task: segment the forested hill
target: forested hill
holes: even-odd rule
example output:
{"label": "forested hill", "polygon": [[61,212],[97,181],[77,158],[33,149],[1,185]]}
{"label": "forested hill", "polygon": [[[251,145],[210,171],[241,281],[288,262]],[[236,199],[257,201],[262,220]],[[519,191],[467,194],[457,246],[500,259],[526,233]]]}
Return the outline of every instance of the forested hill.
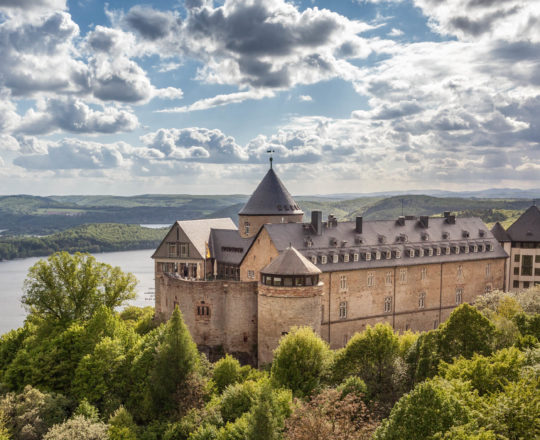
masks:
{"label": "forested hill", "polygon": [[[231,217],[236,223],[237,219],[236,214],[249,197],[245,195],[208,195],[204,196],[182,195],[145,195],[129,197],[107,196],[62,196],[40,197],[20,195],[21,196],[0,196],[0,231],[10,235],[25,234],[46,235],[84,224],[98,223],[149,224],[171,224],[175,221],[204,218]],[[395,218],[403,213],[407,215],[438,215],[447,210],[481,217],[485,222],[503,221],[508,218],[512,218],[532,204],[530,199],[490,199],[435,197],[420,195],[405,195],[389,197],[363,197],[351,199],[337,199],[322,197],[296,197],[308,220],[312,210],[322,210],[324,215],[333,214],[340,220],[351,220],[357,215],[363,215],[366,220]]]}
{"label": "forested hill", "polygon": [[46,256],[58,251],[94,253],[156,248],[166,234],[167,228],[152,229],[142,227],[138,225],[106,224],[100,224],[82,225],[44,237],[22,236],[0,237],[0,261],[12,259],[39,256]]}

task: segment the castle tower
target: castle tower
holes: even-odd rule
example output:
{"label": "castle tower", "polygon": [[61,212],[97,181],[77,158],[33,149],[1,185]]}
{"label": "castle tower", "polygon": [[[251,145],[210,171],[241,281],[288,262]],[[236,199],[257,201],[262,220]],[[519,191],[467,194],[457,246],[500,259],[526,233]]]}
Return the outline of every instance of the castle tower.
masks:
{"label": "castle tower", "polygon": [[294,326],[310,326],[316,334],[320,335],[321,325],[321,297],[323,293],[323,284],[319,280],[320,270],[294,248],[291,245],[261,271],[261,278],[258,291],[258,364],[262,365],[271,362],[273,358],[273,351],[278,345],[280,338],[287,333]]}
{"label": "castle tower", "polygon": [[239,213],[239,231],[241,236],[245,238],[256,235],[262,225],[269,223],[284,223],[301,222],[304,214],[276,174],[271,165],[271,167],[246,204]]}

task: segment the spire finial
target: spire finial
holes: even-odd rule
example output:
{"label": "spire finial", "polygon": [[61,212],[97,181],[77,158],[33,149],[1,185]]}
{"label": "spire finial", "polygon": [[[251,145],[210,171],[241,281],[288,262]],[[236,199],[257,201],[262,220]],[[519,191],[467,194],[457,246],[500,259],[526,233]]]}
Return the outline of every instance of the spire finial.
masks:
{"label": "spire finial", "polygon": [[273,159],[273,153],[276,151],[273,149],[268,149],[267,152],[270,156],[269,159],[270,165],[270,169],[272,169]]}

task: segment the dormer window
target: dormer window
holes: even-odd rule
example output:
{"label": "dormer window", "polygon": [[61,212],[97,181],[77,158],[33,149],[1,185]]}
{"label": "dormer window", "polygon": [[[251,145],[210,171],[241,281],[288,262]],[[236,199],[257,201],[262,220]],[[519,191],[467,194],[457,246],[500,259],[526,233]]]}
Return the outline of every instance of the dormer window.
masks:
{"label": "dormer window", "polygon": [[349,254],[347,253],[343,255],[343,261],[345,262],[349,262]]}
{"label": "dormer window", "polygon": [[428,250],[427,248],[428,256],[431,256],[429,257],[433,256],[433,248],[428,248]]}
{"label": "dormer window", "polygon": [[376,260],[380,260],[381,258],[381,253],[380,251],[376,251],[375,254],[375,258]]}
{"label": "dormer window", "polygon": [[441,255],[441,249],[442,248],[438,247],[436,249],[436,255],[439,256]]}
{"label": "dormer window", "polygon": [[424,256],[424,250],[425,249],[421,248],[419,250],[419,255],[417,256],[422,257]]}
{"label": "dormer window", "polygon": [[451,250],[452,249],[448,246],[446,246],[445,249],[445,254],[448,255],[450,254]]}
{"label": "dormer window", "polygon": [[321,255],[321,264],[326,264],[327,262],[327,256],[325,255]]}
{"label": "dormer window", "polygon": [[392,251],[388,250],[386,251],[385,252],[385,258],[387,259],[391,259],[391,252]]}
{"label": "dormer window", "polygon": [[487,251],[494,251],[494,246],[490,243],[488,243],[486,247]]}
{"label": "dormer window", "polygon": [[469,245],[465,245],[464,247],[464,251],[465,253],[469,253],[470,250]]}
{"label": "dormer window", "polygon": [[401,258],[401,250],[397,249],[395,252],[395,258],[397,259]]}
{"label": "dormer window", "polygon": [[313,255],[311,258],[311,260],[313,264],[317,264],[317,256]]}
{"label": "dormer window", "polygon": [[415,252],[414,249],[409,249],[408,252],[410,258],[412,258],[415,256]]}
{"label": "dormer window", "polygon": [[473,248],[473,252],[476,252],[474,253],[478,252],[478,245],[475,244],[471,247]]}
{"label": "dormer window", "polygon": [[358,262],[359,260],[359,255],[358,253],[354,253],[353,256],[353,260],[354,262]]}
{"label": "dormer window", "polygon": [[454,252],[455,254],[459,254],[460,253],[460,249],[458,245],[455,245],[454,248]]}
{"label": "dormer window", "polygon": [[337,254],[333,254],[332,257],[332,262],[334,263],[338,263],[339,259],[339,255]]}
{"label": "dormer window", "polygon": [[366,252],[365,255],[365,259],[366,261],[370,261],[371,259],[371,252]]}

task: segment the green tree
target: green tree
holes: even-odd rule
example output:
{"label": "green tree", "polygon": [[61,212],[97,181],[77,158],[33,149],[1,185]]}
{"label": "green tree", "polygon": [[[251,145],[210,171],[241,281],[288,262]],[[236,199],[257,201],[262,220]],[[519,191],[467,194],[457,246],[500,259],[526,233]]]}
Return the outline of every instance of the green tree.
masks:
{"label": "green tree", "polygon": [[74,413],[75,416],[79,415],[84,417],[91,421],[99,421],[99,413],[98,409],[94,406],[90,404],[85,397],[80,403],[76,409]]}
{"label": "green tree", "polygon": [[112,310],[135,296],[136,278],[131,274],[125,274],[119,268],[98,262],[91,255],[78,253],[71,255],[65,252],[61,252],[52,255],[46,260],[41,260],[30,269],[27,278],[24,283],[24,294],[21,300],[30,312],[40,317],[58,322],[65,325],[75,321],[89,319],[99,306],[104,306]]}
{"label": "green tree", "polygon": [[470,411],[468,407],[464,405],[460,395],[454,388],[461,385],[436,378],[428,380],[416,386],[414,390],[402,397],[392,409],[390,415],[377,430],[374,437],[375,440],[426,440],[433,439],[437,433],[443,434],[453,426],[463,425],[469,421]]}
{"label": "green tree", "polygon": [[241,367],[239,361],[231,356],[227,354],[224,358],[222,358],[215,363],[212,378],[217,388],[218,393],[221,393],[228,385],[233,384],[239,381],[241,377],[240,374]]}
{"label": "green tree", "polygon": [[92,421],[82,416],[76,416],[63,423],[53,426],[46,434],[43,438],[43,440],[71,440],[75,439],[80,440],[109,440],[107,428],[107,425],[102,422],[98,422]]}
{"label": "green tree", "polygon": [[110,418],[108,424],[109,426],[108,431],[110,440],[137,440],[137,434],[138,428],[136,424],[135,424],[131,415],[122,405],[114,413]]}
{"label": "green tree", "polygon": [[176,413],[181,414],[191,402],[186,401],[187,394],[194,390],[186,385],[197,371],[200,363],[198,350],[183,320],[180,310],[176,307],[164,330],[162,341],[157,348],[154,365],[150,374],[150,381],[154,407],[158,414],[164,412],[169,414]]}
{"label": "green tree", "polygon": [[245,381],[247,382],[233,384],[227,387],[222,394],[220,398],[220,411],[224,422],[232,422],[250,410],[256,398],[258,391],[258,384],[253,381]]}
{"label": "green tree", "polygon": [[355,334],[348,343],[345,348],[338,353],[333,366],[334,378],[338,381],[350,375],[356,375],[363,379],[367,386],[369,395],[381,400],[392,400],[396,390],[392,378],[396,361],[400,353],[399,338],[388,324],[378,324],[373,327],[368,326],[364,332]]}
{"label": "green tree", "polygon": [[317,387],[328,372],[331,353],[326,343],[315,334],[311,328],[307,327],[293,328],[290,333],[283,337],[274,353],[274,358],[271,369],[271,376],[274,381],[281,386],[291,389],[296,396],[307,396]]}
{"label": "green tree", "polygon": [[4,415],[1,411],[0,414],[0,440],[10,440],[10,437],[9,432],[7,428],[7,423]]}

